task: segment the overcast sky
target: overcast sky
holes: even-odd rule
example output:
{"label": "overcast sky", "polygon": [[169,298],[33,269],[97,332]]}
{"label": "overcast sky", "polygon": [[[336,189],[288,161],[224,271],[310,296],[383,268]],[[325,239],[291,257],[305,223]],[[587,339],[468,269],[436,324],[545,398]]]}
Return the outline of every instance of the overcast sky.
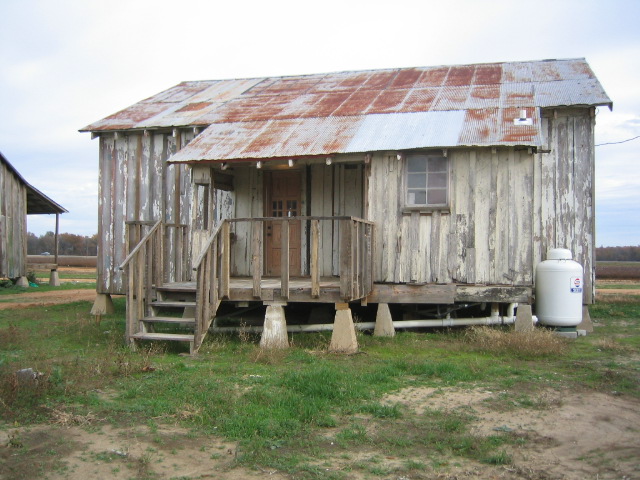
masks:
{"label": "overcast sky", "polygon": [[[247,0],[226,1],[104,0],[0,0],[0,150],[31,184],[71,211],[61,216],[61,231],[86,235],[97,233],[98,143],[77,129],[185,80],[261,77],[381,68],[585,57],[614,103],[613,113],[603,106],[597,110],[596,144],[620,141],[640,135],[640,0],[571,0],[503,1],[461,0],[375,1],[325,0],[319,2]],[[640,245],[640,139],[596,148],[597,246]],[[54,228],[54,216],[29,216],[29,230],[39,235]]]}

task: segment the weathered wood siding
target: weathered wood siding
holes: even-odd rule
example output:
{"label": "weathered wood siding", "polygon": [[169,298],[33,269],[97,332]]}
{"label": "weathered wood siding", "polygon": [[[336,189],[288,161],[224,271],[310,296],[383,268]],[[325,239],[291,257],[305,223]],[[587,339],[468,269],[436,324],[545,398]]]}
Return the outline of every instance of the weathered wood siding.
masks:
{"label": "weathered wood siding", "polygon": [[[341,216],[346,215],[363,217],[363,163],[343,163],[350,161],[362,161],[362,157],[354,158],[346,156],[336,158],[331,166],[325,165],[324,161],[304,166],[301,171],[302,175],[301,213],[305,215],[318,216]],[[264,217],[264,188],[263,171],[253,167],[234,167],[235,217],[239,218]],[[338,227],[336,222],[320,221],[320,275],[337,275],[339,258],[339,235],[335,234]],[[251,226],[247,223],[234,224],[235,232],[231,270],[233,275],[251,275],[251,243],[252,235]],[[302,274],[309,274],[308,255],[308,231],[306,226],[302,228],[301,255]]]}
{"label": "weathered wood siding", "polygon": [[514,285],[527,285],[532,283],[533,273],[531,268],[533,215],[532,193],[533,179],[533,156],[524,151],[501,149],[494,153],[489,149],[461,149],[448,152],[451,164],[450,209],[425,213],[403,210],[404,160],[398,160],[395,153],[374,155],[369,182],[369,220],[376,222],[376,263],[374,267],[375,281],[393,283],[456,283]]}
{"label": "weathered wood siding", "polygon": [[[100,176],[99,217],[98,234],[100,241],[97,260],[98,293],[125,294],[123,276],[118,267],[128,254],[129,247],[126,235],[126,222],[131,221],[155,222],[161,218],[167,223],[190,224],[192,187],[188,167],[183,165],[168,165],[166,159],[191,140],[195,134],[190,130],[178,131],[176,137],[170,132],[144,134],[140,132],[114,135],[110,134],[101,135],[99,149]],[[176,239],[174,230],[168,230],[167,259],[175,258]],[[166,265],[170,269],[176,266]],[[188,241],[184,248],[189,248]]]}
{"label": "weathered wood siding", "polygon": [[511,148],[455,149],[447,153],[451,163],[450,209],[426,213],[403,211],[404,161],[397,158],[396,152],[375,154],[371,163],[368,197],[368,219],[376,223],[376,259],[374,277],[376,282],[401,283],[449,283],[501,285],[533,285],[535,265],[545,258],[548,248],[569,248],[585,269],[585,303],[592,303],[593,278],[593,119],[587,110],[575,110],[544,117],[549,153],[529,154],[527,150]]}
{"label": "weathered wood siding", "polygon": [[8,168],[4,162],[0,162],[0,277],[14,278],[26,275],[27,235],[27,228],[26,221],[27,209],[26,188],[23,182]]}
{"label": "weathered wood siding", "polygon": [[536,164],[536,176],[541,180],[536,186],[536,200],[540,218],[540,240],[535,259],[536,263],[545,259],[547,250],[551,248],[568,248],[573,254],[574,259],[584,267],[585,284],[583,301],[588,304],[593,303],[595,296],[595,159],[594,137],[595,118],[593,109],[582,108],[543,110],[543,129],[546,135],[547,148],[551,153],[538,155],[541,159]]}

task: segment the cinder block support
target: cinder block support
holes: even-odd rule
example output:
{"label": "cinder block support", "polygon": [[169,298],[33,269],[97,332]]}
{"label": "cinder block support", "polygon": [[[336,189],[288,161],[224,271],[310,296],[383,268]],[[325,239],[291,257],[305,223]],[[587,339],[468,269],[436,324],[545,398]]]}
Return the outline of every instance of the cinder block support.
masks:
{"label": "cinder block support", "polygon": [[111,314],[115,312],[111,296],[108,294],[97,294],[92,308],[90,314],[96,316],[100,316],[106,314]]}
{"label": "cinder block support", "polygon": [[60,286],[60,282],[59,275],[57,269],[53,269],[50,271],[49,286]]}
{"label": "cinder block support", "polygon": [[24,276],[22,276],[18,278],[16,282],[16,286],[25,288],[29,287],[29,283],[28,279]]}
{"label": "cinder block support", "polygon": [[263,330],[260,342],[260,347],[264,349],[283,349],[289,347],[285,314],[283,304],[268,304],[265,315]]}
{"label": "cinder block support", "polygon": [[358,346],[352,314],[348,304],[336,304],[336,311],[332,336],[329,348],[329,351],[335,353],[352,354],[358,352]]}
{"label": "cinder block support", "polygon": [[395,335],[395,331],[393,323],[388,304],[384,303],[379,303],[377,310],[376,321],[373,336],[394,337]]}
{"label": "cinder block support", "polygon": [[582,321],[576,328],[579,330],[584,330],[588,333],[593,333],[594,330],[592,321],[590,317],[588,306],[584,305],[582,315]]}
{"label": "cinder block support", "polygon": [[516,318],[515,323],[515,332],[526,332],[534,330],[531,305],[525,304],[519,304],[517,310]]}

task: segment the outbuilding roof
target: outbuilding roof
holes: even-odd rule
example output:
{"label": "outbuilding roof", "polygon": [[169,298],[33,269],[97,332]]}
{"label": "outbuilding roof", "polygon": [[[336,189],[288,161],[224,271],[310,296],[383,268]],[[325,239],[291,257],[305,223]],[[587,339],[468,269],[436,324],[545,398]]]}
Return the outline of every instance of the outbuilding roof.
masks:
{"label": "outbuilding roof", "polygon": [[611,101],[584,59],[567,59],[345,72],[287,77],[184,82],[82,129],[86,131],[98,132],[138,129],[155,129],[190,126],[207,128],[171,158],[171,162],[248,160],[434,147],[521,145],[542,146],[540,108],[567,106],[612,106]]}
{"label": "outbuilding roof", "polygon": [[66,209],[51,199],[34,187],[28,183],[6,158],[0,151],[0,162],[4,163],[8,169],[13,173],[26,188],[27,202],[27,214],[54,214],[69,213]]}

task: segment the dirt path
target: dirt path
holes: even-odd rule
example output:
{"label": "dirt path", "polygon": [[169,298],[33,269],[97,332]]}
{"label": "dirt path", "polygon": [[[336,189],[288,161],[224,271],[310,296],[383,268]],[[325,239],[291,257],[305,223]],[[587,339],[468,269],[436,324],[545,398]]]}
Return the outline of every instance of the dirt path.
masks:
{"label": "dirt path", "polygon": [[42,292],[35,289],[26,293],[0,296],[0,310],[45,306],[82,301],[94,301],[96,296],[96,291],[92,289],[62,290]]}

